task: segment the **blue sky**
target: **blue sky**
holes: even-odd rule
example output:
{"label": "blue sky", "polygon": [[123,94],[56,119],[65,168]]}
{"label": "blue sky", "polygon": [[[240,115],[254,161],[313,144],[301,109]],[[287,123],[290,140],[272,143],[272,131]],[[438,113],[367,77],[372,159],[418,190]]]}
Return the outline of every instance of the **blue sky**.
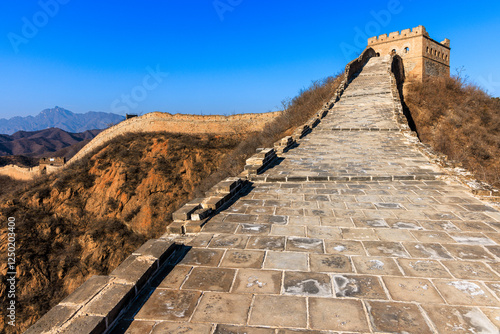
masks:
{"label": "blue sky", "polygon": [[499,1],[479,1],[471,2],[412,0],[366,1],[331,1],[191,0],[161,0],[129,1],[59,0],[23,1],[5,0],[0,3],[0,117],[35,115],[43,109],[58,106],[77,112],[96,111],[142,113],[157,111],[198,114],[226,114],[270,111],[279,109],[282,100],[293,97],[311,82],[337,73],[364,48],[367,37],[422,25],[426,27],[431,37],[439,41],[449,37],[451,41],[451,72],[462,65],[470,79],[484,87],[494,96],[500,96]]}

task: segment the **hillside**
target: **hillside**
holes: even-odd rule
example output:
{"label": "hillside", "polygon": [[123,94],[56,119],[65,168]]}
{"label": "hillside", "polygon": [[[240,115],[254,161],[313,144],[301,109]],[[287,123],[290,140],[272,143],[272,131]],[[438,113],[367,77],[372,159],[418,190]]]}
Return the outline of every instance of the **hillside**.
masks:
{"label": "hillside", "polygon": [[125,119],[125,117],[117,114],[90,111],[82,114],[73,112],[57,106],[53,108],[42,110],[38,115],[23,117],[18,116],[8,119],[0,119],[0,134],[12,134],[18,131],[36,131],[51,128],[59,128],[65,131],[77,133],[95,129],[104,129]]}
{"label": "hillside", "polygon": [[72,150],[68,149],[58,152],[73,145],[83,142],[86,143],[99,134],[102,130],[88,130],[81,133],[70,133],[58,128],[50,128],[37,131],[19,131],[11,135],[4,135],[0,136],[0,156],[21,155],[29,157],[60,156],[70,157],[68,152],[75,154],[77,150]]}
{"label": "hillside", "polygon": [[[164,233],[172,212],[191,197],[200,182],[219,168],[224,156],[236,146],[241,139],[237,137],[202,137],[180,136],[163,133],[159,134],[123,136],[97,150],[86,159],[60,174],[50,176],[30,184],[26,192],[22,187],[3,198],[0,210],[2,219],[16,217],[17,240],[18,256],[18,303],[24,307],[18,311],[19,322],[24,329],[92,275],[108,273],[113,269],[148,238],[157,237]],[[2,266],[0,272],[5,272],[6,234],[1,235]],[[4,284],[0,293],[3,299],[6,295]]]}
{"label": "hillside", "polygon": [[488,183],[495,187],[500,189],[500,99],[491,97],[478,87],[456,78],[430,78],[422,83],[414,83],[405,88],[405,101],[410,111],[421,141],[431,146],[435,151],[446,155],[457,164],[472,172],[477,179]]}

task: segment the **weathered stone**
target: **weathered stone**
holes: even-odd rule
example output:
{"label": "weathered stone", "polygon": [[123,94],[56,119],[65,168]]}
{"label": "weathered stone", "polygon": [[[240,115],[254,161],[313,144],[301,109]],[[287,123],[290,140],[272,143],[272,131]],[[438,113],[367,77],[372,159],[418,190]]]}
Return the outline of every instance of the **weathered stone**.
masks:
{"label": "weathered stone", "polygon": [[187,320],[190,318],[201,295],[201,292],[195,291],[188,291],[170,290],[156,289],[135,317],[136,320],[159,320],[178,321]]}
{"label": "weathered stone", "polygon": [[279,294],[281,289],[281,278],[282,274],[280,271],[270,270],[241,269],[239,269],[234,283],[233,292],[263,294]]}
{"label": "weathered stone", "polygon": [[159,260],[160,264],[164,263],[167,258],[171,255],[176,244],[171,241],[164,240],[158,239],[150,239],[134,252],[133,251],[132,255],[136,255],[151,256]]}
{"label": "weathered stone", "polygon": [[416,305],[408,303],[376,302],[378,301],[365,301],[370,316],[370,320],[375,331],[377,332],[400,333],[425,334],[431,334],[433,333],[427,324],[424,318]]}
{"label": "weathered stone", "polygon": [[217,293],[210,292],[204,294],[199,304],[193,317],[193,322],[206,322],[228,324],[242,325],[246,324],[252,298],[251,294],[239,294]]}
{"label": "weathered stone", "polygon": [[388,299],[380,282],[376,276],[358,275],[360,276],[348,275],[334,275],[333,279],[335,291],[337,297],[351,297],[371,299]]}
{"label": "weathered stone", "polygon": [[182,289],[194,290],[211,291],[222,291],[229,292],[236,272],[234,269],[219,268],[215,268],[195,267],[191,272],[186,282],[182,285]]}
{"label": "weathered stone", "polygon": [[50,332],[53,328],[59,327],[69,320],[77,311],[79,308],[78,306],[62,305],[56,305],[42,317],[33,325],[27,329],[24,333],[29,334],[37,334],[46,333]]}
{"label": "weathered stone", "polygon": [[324,298],[310,298],[309,303],[310,325],[312,329],[323,330],[333,330],[355,332],[369,332],[369,329],[364,310],[360,301],[356,300],[347,300]]}
{"label": "weathered stone", "polygon": [[306,272],[301,272],[285,271],[283,290],[284,288],[284,294],[290,295],[309,296],[328,297],[332,296],[332,292],[330,279],[328,275]]}
{"label": "weathered stone", "polygon": [[301,297],[266,295],[256,295],[252,311],[250,315],[249,325],[265,326],[288,327],[294,327],[305,328],[307,325],[307,319],[306,298]]}
{"label": "weathered stone", "polygon": [[88,315],[92,315],[106,317],[108,324],[114,321],[120,312],[131,300],[135,295],[135,289],[133,284],[115,284],[113,283],[107,287],[97,296],[90,301],[83,309]]}
{"label": "weathered stone", "polygon": [[148,256],[136,255],[131,255],[119,265],[116,269],[111,272],[110,276],[115,278],[121,282],[129,283],[135,285],[137,290],[140,290],[149,279],[158,267],[157,261],[153,258]]}
{"label": "weathered stone", "polygon": [[99,316],[87,316],[83,315],[71,320],[70,324],[59,333],[76,334],[98,334],[103,333],[106,329],[106,321],[105,317]]}
{"label": "weathered stone", "polygon": [[89,301],[105,287],[111,282],[112,278],[108,276],[92,276],[79,287],[59,304],[71,304],[83,306],[85,304]]}

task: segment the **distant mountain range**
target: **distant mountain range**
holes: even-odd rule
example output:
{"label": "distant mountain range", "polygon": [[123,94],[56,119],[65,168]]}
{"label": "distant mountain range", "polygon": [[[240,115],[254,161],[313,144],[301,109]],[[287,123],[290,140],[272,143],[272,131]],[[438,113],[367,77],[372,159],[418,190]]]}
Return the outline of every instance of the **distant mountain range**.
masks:
{"label": "distant mountain range", "polygon": [[46,109],[35,116],[20,117],[18,116],[8,119],[0,119],[0,134],[6,134],[11,135],[18,131],[36,131],[51,128],[58,128],[71,133],[79,133],[89,130],[100,129],[104,129],[125,119],[125,117],[117,114],[101,112],[96,112],[90,111],[83,114],[75,113],[57,106],[54,108]]}
{"label": "distant mountain range", "polygon": [[81,133],[70,133],[57,128],[44,129],[44,130],[28,132],[29,131],[19,131],[11,135],[0,135],[0,156],[19,155],[30,157],[64,157],[69,158],[78,152],[78,150],[103,130],[88,130]]}

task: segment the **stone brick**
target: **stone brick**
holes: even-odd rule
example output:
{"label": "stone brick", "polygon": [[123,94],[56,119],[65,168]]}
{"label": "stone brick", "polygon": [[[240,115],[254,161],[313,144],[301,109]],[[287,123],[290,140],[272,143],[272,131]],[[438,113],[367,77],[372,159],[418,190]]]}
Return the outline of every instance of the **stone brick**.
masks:
{"label": "stone brick", "polygon": [[73,304],[82,306],[89,301],[105,287],[112,281],[112,278],[108,276],[93,276],[87,280],[60,303],[61,304]]}
{"label": "stone brick", "polygon": [[204,294],[193,316],[193,322],[204,322],[224,324],[242,325],[246,324],[252,298],[252,296],[248,294],[239,294],[217,293],[210,292]]}
{"label": "stone brick", "polygon": [[312,329],[321,330],[336,330],[344,332],[370,332],[363,306],[359,300],[347,300],[324,298],[309,298],[309,305],[310,325]]}
{"label": "stone brick", "polygon": [[219,268],[215,268],[195,267],[190,273],[186,281],[182,286],[182,289],[192,290],[213,291],[229,292],[236,272],[234,269]]}
{"label": "stone brick", "polygon": [[140,310],[135,317],[136,320],[160,320],[177,321],[188,320],[191,316],[196,306],[201,295],[201,292],[195,291],[187,291],[156,289]]}
{"label": "stone brick", "polygon": [[34,324],[23,333],[30,334],[38,334],[50,332],[49,331],[54,328],[59,327],[69,320],[77,311],[80,308],[77,306],[61,305],[57,305],[51,309]]}
{"label": "stone brick", "polygon": [[393,299],[403,301],[414,301],[424,303],[444,303],[444,302],[429,280],[421,278],[391,277],[383,277],[383,280]]}
{"label": "stone brick", "polygon": [[167,258],[171,255],[176,244],[171,241],[164,240],[158,239],[150,239],[140,247],[136,251],[131,254],[136,255],[151,256],[159,260],[160,264],[164,263]]}
{"label": "stone brick", "polygon": [[59,333],[76,334],[98,334],[103,333],[106,329],[106,321],[105,317],[99,316],[87,316],[83,315],[85,316],[80,316],[72,320],[69,325]]}
{"label": "stone brick", "polygon": [[306,298],[301,297],[287,296],[261,295],[256,295],[249,321],[249,325],[267,326],[302,328],[307,328],[307,317]]}
{"label": "stone brick", "polygon": [[282,275],[281,271],[269,270],[241,269],[238,272],[234,283],[233,292],[243,293],[266,294],[279,294],[281,290],[281,285]]}
{"label": "stone brick", "polygon": [[431,334],[434,333],[427,324],[422,314],[416,305],[408,303],[399,303],[372,301],[365,301],[370,316],[370,320],[375,332],[394,333]]}
{"label": "stone brick", "polygon": [[108,324],[114,321],[123,308],[130,302],[135,295],[135,289],[133,284],[111,284],[102,291],[99,295],[94,298],[84,307],[83,311],[90,315],[106,317]]}
{"label": "stone brick", "polygon": [[110,276],[115,278],[121,282],[129,283],[135,285],[137,290],[140,290],[149,279],[158,267],[158,264],[155,259],[150,257],[138,255],[131,255],[119,265],[116,269],[111,272]]}
{"label": "stone brick", "polygon": [[363,299],[388,299],[380,282],[376,276],[360,275],[334,275],[333,279],[336,297],[353,297]]}

